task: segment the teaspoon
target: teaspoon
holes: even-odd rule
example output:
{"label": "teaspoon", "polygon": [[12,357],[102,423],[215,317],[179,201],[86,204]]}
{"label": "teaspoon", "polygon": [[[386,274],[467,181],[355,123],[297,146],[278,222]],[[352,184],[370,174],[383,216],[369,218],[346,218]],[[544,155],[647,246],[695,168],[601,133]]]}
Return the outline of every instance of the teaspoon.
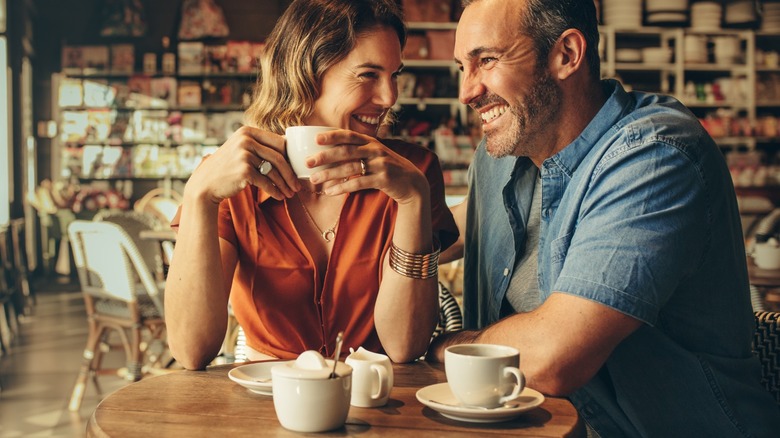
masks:
{"label": "teaspoon", "polygon": [[343,332],[340,331],[337,336],[336,341],[336,350],[334,354],[334,362],[333,369],[330,375],[330,379],[337,378],[336,369],[340,355],[343,338]]}

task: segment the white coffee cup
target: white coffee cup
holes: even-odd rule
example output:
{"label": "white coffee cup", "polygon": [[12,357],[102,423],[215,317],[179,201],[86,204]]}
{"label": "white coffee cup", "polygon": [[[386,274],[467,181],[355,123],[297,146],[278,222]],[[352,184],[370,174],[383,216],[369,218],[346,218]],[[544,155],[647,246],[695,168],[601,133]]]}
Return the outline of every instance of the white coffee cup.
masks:
{"label": "white coffee cup", "polygon": [[450,389],[456,397],[463,405],[490,408],[496,408],[518,397],[525,386],[525,378],[519,368],[520,355],[518,350],[507,346],[487,344],[461,344],[448,347],[445,351],[445,372]]}
{"label": "white coffee cup", "polygon": [[309,169],[306,165],[306,159],[313,154],[329,149],[331,145],[319,145],[316,141],[316,136],[320,133],[338,129],[338,128],[319,126],[292,126],[285,129],[286,145],[286,150],[289,161],[293,170],[299,179],[309,179],[312,174],[330,166],[320,166]]}
{"label": "white coffee cup", "polygon": [[345,422],[350,408],[352,368],[344,363],[338,362],[336,370],[337,378],[330,378],[334,360],[325,360],[317,351],[306,351],[294,362],[283,363],[271,368],[274,408],[281,425],[287,429],[299,432],[323,432],[341,427]]}
{"label": "white coffee cup", "polygon": [[773,270],[780,269],[780,246],[777,241],[778,240],[772,238],[768,242],[755,243],[752,255],[755,265],[760,268]]}
{"label": "white coffee cup", "polygon": [[360,347],[357,351],[350,349],[351,353],[344,362],[353,368],[352,379],[352,390],[351,405],[358,407],[378,407],[386,405],[392,388],[394,378],[392,364],[386,355],[372,352]]}

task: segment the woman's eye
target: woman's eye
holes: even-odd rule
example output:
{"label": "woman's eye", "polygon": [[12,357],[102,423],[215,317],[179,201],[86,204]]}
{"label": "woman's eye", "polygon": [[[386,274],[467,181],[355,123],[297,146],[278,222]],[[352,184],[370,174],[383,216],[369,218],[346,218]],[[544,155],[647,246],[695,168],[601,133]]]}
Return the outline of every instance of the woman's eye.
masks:
{"label": "woman's eye", "polygon": [[378,74],[375,72],[364,72],[359,75],[359,77],[363,78],[374,79],[378,77]]}

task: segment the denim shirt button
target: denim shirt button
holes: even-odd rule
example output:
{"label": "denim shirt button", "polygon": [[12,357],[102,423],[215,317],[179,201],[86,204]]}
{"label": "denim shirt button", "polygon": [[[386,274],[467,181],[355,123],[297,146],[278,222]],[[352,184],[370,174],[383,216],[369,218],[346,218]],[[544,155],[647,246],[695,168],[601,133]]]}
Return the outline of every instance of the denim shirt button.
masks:
{"label": "denim shirt button", "polygon": [[504,277],[505,277],[509,275],[509,270],[508,268],[504,268],[503,273]]}

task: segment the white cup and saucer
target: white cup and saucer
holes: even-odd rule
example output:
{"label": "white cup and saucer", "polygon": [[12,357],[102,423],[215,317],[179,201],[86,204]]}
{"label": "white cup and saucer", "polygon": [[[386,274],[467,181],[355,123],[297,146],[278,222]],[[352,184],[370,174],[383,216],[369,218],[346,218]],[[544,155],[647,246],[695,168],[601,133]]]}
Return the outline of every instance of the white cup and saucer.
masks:
{"label": "white cup and saucer", "polygon": [[541,393],[525,386],[525,379],[519,367],[520,355],[519,350],[507,346],[488,344],[461,344],[448,347],[445,351],[445,370],[447,382],[427,386],[417,391],[416,396],[420,402],[448,418],[466,422],[489,423],[511,420],[522,413],[537,407],[544,402],[544,397]]}

